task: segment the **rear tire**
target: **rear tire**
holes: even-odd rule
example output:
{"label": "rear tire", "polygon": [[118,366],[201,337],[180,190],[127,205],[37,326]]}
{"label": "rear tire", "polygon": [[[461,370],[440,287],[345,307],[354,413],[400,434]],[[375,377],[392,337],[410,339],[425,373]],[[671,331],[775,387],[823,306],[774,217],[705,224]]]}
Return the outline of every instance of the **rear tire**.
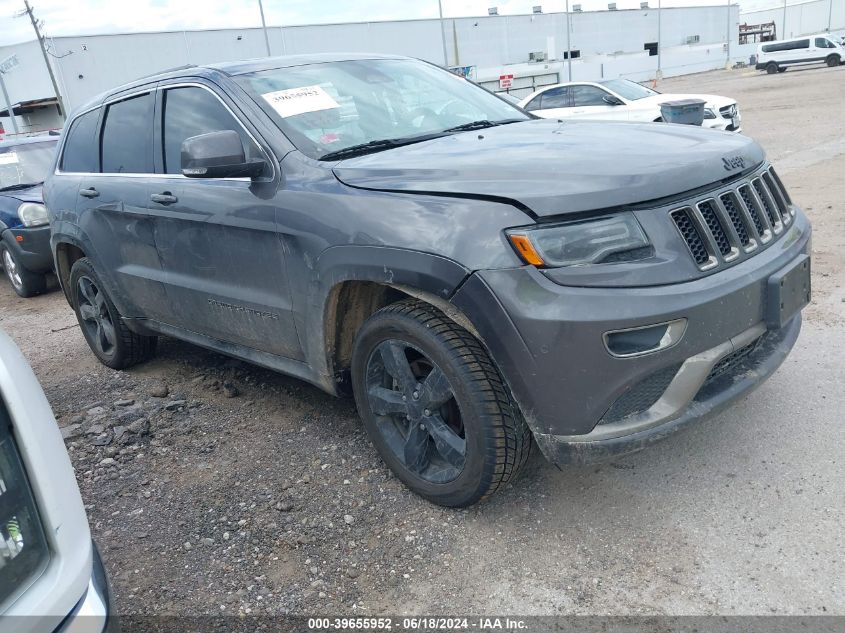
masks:
{"label": "rear tire", "polygon": [[837,55],[829,55],[826,61],[827,67],[835,67],[839,66],[841,62],[841,58]]}
{"label": "rear tire", "polygon": [[92,351],[101,363],[113,369],[124,369],[149,359],[154,353],[158,340],[156,336],[143,336],[129,330],[104,288],[98,275],[89,259],[81,258],[74,263],[70,273],[69,290],[76,315],[81,329]]}
{"label": "rear tire", "polygon": [[449,507],[466,507],[492,494],[516,475],[530,453],[532,436],[514,404],[495,366],[478,340],[429,304],[416,300],[406,300],[381,309],[368,319],[357,334],[352,356],[352,383],[358,410],[372,442],[394,474],[414,492],[434,503]]}
{"label": "rear tire", "polygon": [[780,72],[780,70],[777,64],[773,62],[771,62],[766,66],[766,70],[767,74],[774,74],[778,72]]}
{"label": "rear tire", "polygon": [[44,292],[47,287],[46,275],[33,272],[25,268],[22,263],[18,260],[13,251],[4,244],[0,244],[0,259],[8,280],[15,291],[21,298],[28,298]]}

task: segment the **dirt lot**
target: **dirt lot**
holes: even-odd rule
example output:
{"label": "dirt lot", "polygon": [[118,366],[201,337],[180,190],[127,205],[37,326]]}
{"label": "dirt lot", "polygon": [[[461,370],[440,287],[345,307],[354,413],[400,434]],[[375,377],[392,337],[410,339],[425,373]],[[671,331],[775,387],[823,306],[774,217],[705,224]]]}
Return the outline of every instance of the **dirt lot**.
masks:
{"label": "dirt lot", "polygon": [[845,614],[842,533],[845,516],[843,446],[845,315],[845,128],[845,67],[795,71],[770,77],[749,71],[720,72],[662,82],[661,90],[722,93],[739,99],[745,132],[763,143],[793,195],[814,220],[814,299],[794,354],[769,382],[729,412],[642,453],[593,467],[556,471],[535,452],[522,477],[490,501],[466,511],[446,511],[414,497],[389,475],[367,440],[351,402],[334,399],[305,384],[175,341],[162,339],[157,359],[132,371],[114,372],[99,365],[89,351],[60,292],[20,301],[5,284],[0,285],[0,326],[18,342],[43,384],[67,440],[93,530],[112,578],[119,613],[217,613],[390,614],[404,613]]}

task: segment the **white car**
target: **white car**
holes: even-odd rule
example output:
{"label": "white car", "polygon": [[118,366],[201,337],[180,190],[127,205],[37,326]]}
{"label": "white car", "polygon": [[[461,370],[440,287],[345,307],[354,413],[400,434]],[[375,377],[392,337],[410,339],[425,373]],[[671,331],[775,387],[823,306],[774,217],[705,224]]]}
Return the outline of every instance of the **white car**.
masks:
{"label": "white car", "polygon": [[643,122],[662,122],[661,103],[686,99],[700,99],[705,101],[705,116],[702,127],[737,132],[741,131],[741,117],[735,99],[712,95],[680,94],[663,94],[627,79],[613,79],[594,82],[578,82],[564,83],[543,87],[524,98],[519,105],[536,115],[545,118],[569,118]]}
{"label": "white car", "polygon": [[9,337],[0,330],[0,488],[0,631],[72,633],[101,633],[109,623],[110,594],[103,566],[92,540],[84,507],[62,437],[44,393],[27,362]]}

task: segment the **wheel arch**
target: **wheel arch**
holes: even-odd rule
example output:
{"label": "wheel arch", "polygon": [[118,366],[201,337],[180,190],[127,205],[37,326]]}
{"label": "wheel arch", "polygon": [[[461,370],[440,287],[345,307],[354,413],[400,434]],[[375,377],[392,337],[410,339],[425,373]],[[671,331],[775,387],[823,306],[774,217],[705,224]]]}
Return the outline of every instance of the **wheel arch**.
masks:
{"label": "wheel arch", "polygon": [[54,254],[56,273],[58,280],[67,301],[73,307],[72,300],[69,288],[70,272],[75,262],[88,256],[82,245],[71,238],[62,237],[55,245],[54,250]]}
{"label": "wheel arch", "polygon": [[448,300],[471,272],[453,260],[433,254],[385,247],[365,246],[332,247],[320,257],[316,267],[321,292],[317,307],[322,318],[308,329],[309,348],[316,356],[315,361],[321,364],[326,376],[331,377],[338,392],[345,393],[349,392],[349,379],[348,375],[355,336],[365,321],[379,309],[407,298],[417,298],[437,308],[449,318],[477,336],[477,332],[469,319]]}

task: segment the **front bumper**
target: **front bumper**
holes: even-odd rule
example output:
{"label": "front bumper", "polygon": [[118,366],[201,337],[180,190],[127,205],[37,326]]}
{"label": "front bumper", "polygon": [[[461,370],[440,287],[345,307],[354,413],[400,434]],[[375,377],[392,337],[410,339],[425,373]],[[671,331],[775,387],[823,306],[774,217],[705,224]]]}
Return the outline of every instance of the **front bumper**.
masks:
{"label": "front bumper", "polygon": [[[800,211],[786,234],[762,252],[720,272],[683,283],[646,287],[590,288],[559,285],[534,268],[481,271],[471,276],[453,297],[453,303],[469,317],[493,357],[525,419],[547,457],[557,463],[583,461],[637,449],[686,424],[721,409],[768,377],[791,350],[800,328],[800,318],[794,318],[781,329],[766,330],[767,285],[770,277],[810,250],[811,229]],[[675,346],[642,356],[622,358],[612,356],[604,345],[605,332],[669,322],[686,318],[688,328]],[[746,360],[756,362],[757,368],[728,386],[723,381],[720,393],[710,393],[709,373],[718,362],[758,339],[760,343]],[[666,372],[685,383],[684,391],[672,393],[667,380],[655,395],[657,409],[633,407],[617,418],[609,415],[618,401],[637,387]]]}
{"label": "front bumper", "polygon": [[54,631],[54,633],[116,633],[115,622],[111,617],[111,593],[104,567],[99,553],[95,545],[93,549],[93,556],[92,575],[85,593],[71,612]]}
{"label": "front bumper", "polygon": [[53,260],[50,245],[50,225],[30,228],[20,227],[7,229],[2,232],[2,239],[7,248],[14,253],[18,261],[28,270],[35,273],[47,273],[53,269]]}

